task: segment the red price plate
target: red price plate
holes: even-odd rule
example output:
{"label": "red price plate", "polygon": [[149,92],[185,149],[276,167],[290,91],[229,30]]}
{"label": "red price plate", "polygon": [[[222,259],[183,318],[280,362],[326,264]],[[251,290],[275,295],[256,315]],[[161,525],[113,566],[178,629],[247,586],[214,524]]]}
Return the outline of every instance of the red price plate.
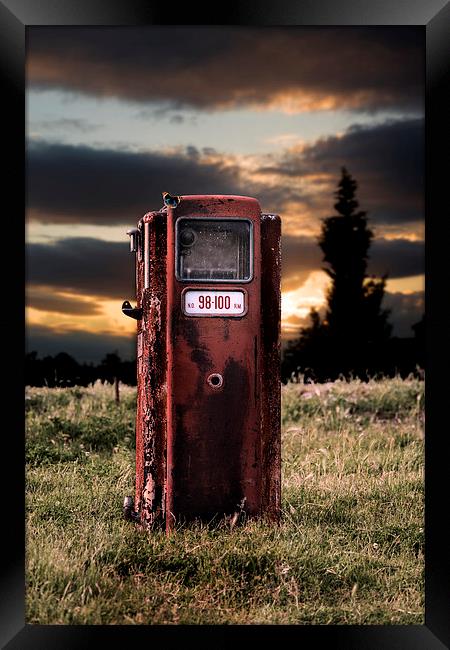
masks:
{"label": "red price plate", "polygon": [[199,316],[212,316],[216,315],[225,316],[242,316],[245,312],[245,295],[243,291],[239,290],[232,291],[210,290],[186,290],[183,294],[183,309],[185,314]]}

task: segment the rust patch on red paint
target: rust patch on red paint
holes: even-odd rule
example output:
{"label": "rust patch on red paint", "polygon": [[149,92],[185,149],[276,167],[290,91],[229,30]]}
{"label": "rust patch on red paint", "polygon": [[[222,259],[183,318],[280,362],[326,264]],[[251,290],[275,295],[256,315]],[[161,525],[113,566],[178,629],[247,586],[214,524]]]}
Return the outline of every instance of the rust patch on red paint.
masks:
{"label": "rust patch on red paint", "polygon": [[246,419],[249,400],[249,370],[230,358],[226,364],[223,376],[223,385],[219,391],[199,381],[194,399],[200,405],[198,409],[185,405],[176,405],[176,425],[178,433],[174,451],[174,465],[176,472],[174,479],[174,504],[178,520],[186,520],[200,518],[209,520],[218,516],[230,515],[234,513],[245,495],[246,487],[246,473],[241,461],[242,449],[244,440],[243,429]]}
{"label": "rust patch on red paint", "polygon": [[142,255],[138,261],[137,296],[138,304],[143,310],[143,317],[138,326],[138,337],[140,341],[138,363],[138,385],[136,431],[136,490],[135,509],[139,512],[141,524],[147,527],[159,522],[163,523],[165,515],[166,420],[166,318],[167,308],[165,275],[166,241],[166,214],[159,212],[146,214],[141,222],[150,224],[148,245],[152,261],[152,268],[149,277],[149,286],[144,288],[144,260]]}
{"label": "rust patch on red paint", "polygon": [[263,214],[261,218],[261,255],[264,262],[262,266],[262,298],[261,321],[262,343],[262,396],[261,404],[262,414],[261,448],[262,468],[262,510],[272,521],[279,521],[281,510],[281,389],[280,366],[280,328],[281,296],[280,292],[281,260],[280,240],[281,236],[281,220],[279,216]]}
{"label": "rust patch on red paint", "polygon": [[201,372],[205,373],[212,368],[212,362],[210,357],[206,348],[199,348],[192,349],[191,355],[191,359],[198,367]]}

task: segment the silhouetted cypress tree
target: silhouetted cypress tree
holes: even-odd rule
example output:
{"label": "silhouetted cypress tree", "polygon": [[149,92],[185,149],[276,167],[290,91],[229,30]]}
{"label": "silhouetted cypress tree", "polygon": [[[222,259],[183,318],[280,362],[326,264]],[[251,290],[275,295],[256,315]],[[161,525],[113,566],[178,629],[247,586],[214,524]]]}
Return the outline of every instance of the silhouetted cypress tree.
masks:
{"label": "silhouetted cypress tree", "polygon": [[366,212],[358,210],[359,204],[355,196],[357,184],[345,168],[342,168],[342,176],[335,194],[337,201],[334,206],[338,214],[324,219],[319,244],[324,254],[323,261],[329,264],[324,269],[332,281],[327,297],[327,310],[325,318],[329,336],[342,345],[349,345],[353,349],[390,338],[391,328],[387,323],[388,311],[380,309],[384,293],[386,276],[380,279],[367,278],[368,251],[373,237],[373,232],[368,226]]}
{"label": "silhouetted cypress tree", "polygon": [[320,378],[331,378],[351,372],[362,375],[381,369],[379,364],[383,343],[389,339],[392,327],[387,321],[389,311],[381,309],[387,275],[381,278],[367,277],[368,252],[374,235],[367,222],[367,213],[358,209],[359,204],[355,197],[358,182],[342,167],[342,175],[335,193],[336,201],[334,205],[337,214],[323,219],[321,232],[318,242],[324,254],[323,261],[327,264],[323,269],[332,280],[327,295],[327,307],[323,321],[315,310],[310,311],[311,326],[302,328],[299,341],[293,344],[290,349],[291,355],[301,367],[312,367]]}

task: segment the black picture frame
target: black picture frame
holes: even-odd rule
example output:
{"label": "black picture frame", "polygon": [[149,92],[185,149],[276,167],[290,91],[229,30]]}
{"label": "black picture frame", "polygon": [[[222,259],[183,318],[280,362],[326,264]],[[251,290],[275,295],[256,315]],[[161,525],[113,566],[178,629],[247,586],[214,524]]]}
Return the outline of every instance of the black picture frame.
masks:
{"label": "black picture frame", "polygon": [[2,574],[0,593],[0,641],[7,650],[96,647],[104,643],[128,644],[141,640],[173,644],[177,641],[224,646],[235,639],[243,643],[254,638],[255,626],[45,626],[25,624],[24,586],[25,582],[24,555],[25,550],[23,364],[18,358],[25,337],[24,304],[25,266],[24,247],[25,160],[24,149],[25,110],[25,28],[34,25],[192,25],[217,24],[258,26],[273,25],[423,25],[426,37],[426,277],[427,322],[425,491],[426,495],[425,598],[425,626],[263,626],[264,640],[270,645],[289,632],[295,641],[345,650],[438,649],[448,647],[450,636],[448,609],[449,546],[444,527],[448,518],[446,494],[447,456],[445,452],[447,411],[446,386],[449,364],[447,337],[448,326],[443,314],[443,293],[438,284],[448,288],[445,265],[448,242],[441,233],[443,222],[449,219],[447,181],[449,166],[444,164],[448,130],[445,123],[448,112],[450,65],[448,46],[450,31],[450,4],[444,0],[344,0],[285,0],[253,2],[249,0],[208,7],[192,3],[178,6],[140,0],[39,0],[0,0],[0,67],[4,116],[3,160],[5,164],[3,195],[4,214],[3,277],[8,284],[2,316],[4,359],[8,373],[8,381],[3,390],[3,476],[5,480],[3,503]]}

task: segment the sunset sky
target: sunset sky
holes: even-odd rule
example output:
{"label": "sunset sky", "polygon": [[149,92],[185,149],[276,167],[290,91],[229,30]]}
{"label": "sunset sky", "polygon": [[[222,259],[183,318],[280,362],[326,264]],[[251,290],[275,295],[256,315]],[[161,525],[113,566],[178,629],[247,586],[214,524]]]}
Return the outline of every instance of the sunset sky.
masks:
{"label": "sunset sky", "polygon": [[136,323],[120,313],[123,299],[134,303],[134,261],[125,232],[147,211],[162,207],[161,191],[177,194],[236,194],[258,197],[263,210],[282,216],[282,338],[294,338],[311,308],[324,306],[327,284],[317,240],[322,218],[333,214],[334,193],[343,165],[357,179],[360,208],[366,210],[376,237],[370,251],[369,274],[389,273],[384,306],[390,308],[394,336],[412,336],[411,326],[421,318],[424,308],[424,29],[411,27],[256,28],[218,27],[27,27],[27,348],[43,355],[66,351],[80,361],[97,361],[114,349],[124,358],[134,357]]}

